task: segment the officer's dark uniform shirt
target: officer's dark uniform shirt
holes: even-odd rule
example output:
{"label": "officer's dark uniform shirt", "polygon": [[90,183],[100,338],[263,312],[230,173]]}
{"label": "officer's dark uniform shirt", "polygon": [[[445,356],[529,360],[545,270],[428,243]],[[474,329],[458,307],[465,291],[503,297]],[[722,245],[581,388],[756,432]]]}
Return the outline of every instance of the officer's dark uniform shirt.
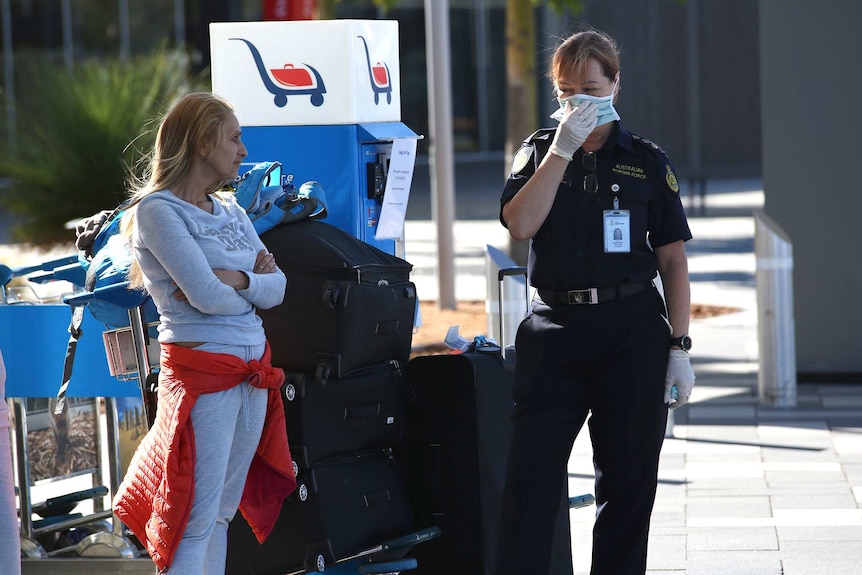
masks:
{"label": "officer's dark uniform shirt", "polygon": [[[541,289],[566,290],[616,286],[628,283],[648,282],[656,276],[657,260],[652,248],[692,238],[679,195],[679,187],[672,167],[664,151],[651,142],[627,131],[616,121],[614,129],[603,147],[595,152],[598,190],[594,195],[584,190],[584,177],[590,172],[582,163],[583,149],[579,149],[567,168],[548,217],[532,239],[528,266],[531,285]],[[553,141],[555,128],[539,129],[525,141],[517,154],[502,195],[500,221],[506,226],[501,209],[522,188],[537,169]],[[603,211],[613,209],[613,184],[618,185],[619,209],[630,211],[631,253],[604,253]]]}

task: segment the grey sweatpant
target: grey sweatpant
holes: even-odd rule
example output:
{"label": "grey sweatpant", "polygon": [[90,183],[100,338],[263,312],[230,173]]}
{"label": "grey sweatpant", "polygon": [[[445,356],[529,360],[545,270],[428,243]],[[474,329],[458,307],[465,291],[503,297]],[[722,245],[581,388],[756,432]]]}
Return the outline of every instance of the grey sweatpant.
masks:
{"label": "grey sweatpant", "polygon": [[[195,440],[195,455],[194,500],[188,523],[167,573],[171,575],[223,575],[225,571],[228,523],[234,516],[239,506],[249,467],[260,440],[266,411],[268,390],[256,388],[244,382],[236,387],[220,392],[201,395],[197,400],[191,414]],[[202,351],[233,354],[246,361],[261,358],[265,346],[231,346],[205,344],[195,349]]]}

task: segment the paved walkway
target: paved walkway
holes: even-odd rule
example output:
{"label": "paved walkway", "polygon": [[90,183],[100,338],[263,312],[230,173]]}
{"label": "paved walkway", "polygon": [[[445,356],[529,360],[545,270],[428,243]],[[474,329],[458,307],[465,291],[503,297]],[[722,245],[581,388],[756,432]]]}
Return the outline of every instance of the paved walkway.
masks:
{"label": "paved walkway", "polygon": [[[691,403],[674,413],[673,435],[666,440],[661,460],[658,494],[652,522],[648,571],[649,575],[769,575],[862,575],[862,385],[799,383],[797,408],[780,410],[760,406],[757,395],[758,345],[752,210],[762,207],[763,195],[754,182],[726,182],[708,191],[706,206],[691,206],[689,211],[694,240],[688,243],[693,303],[735,307],[738,312],[692,321],[690,332],[694,340],[693,361],[698,380]],[[456,266],[456,295],[459,300],[485,298],[484,244],[506,248],[506,232],[494,221],[459,221],[455,226]],[[408,221],[405,234],[407,259],[417,267],[414,276],[420,298],[435,301],[437,292],[433,223],[426,221]],[[575,575],[588,574],[594,506],[571,511]],[[593,474],[588,434],[580,434],[570,461],[570,494],[593,492]]]}

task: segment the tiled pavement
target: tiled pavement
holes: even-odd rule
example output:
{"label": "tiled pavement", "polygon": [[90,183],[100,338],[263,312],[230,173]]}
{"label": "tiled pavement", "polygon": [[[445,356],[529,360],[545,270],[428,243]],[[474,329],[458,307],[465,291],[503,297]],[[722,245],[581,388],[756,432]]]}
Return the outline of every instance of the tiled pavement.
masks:
{"label": "tiled pavement", "polygon": [[[862,385],[798,385],[799,409],[779,410],[758,407],[754,374],[716,374],[699,372],[696,398],[685,413],[677,414],[672,437],[666,440],[661,459],[658,494],[652,521],[648,574],[728,575],[769,575],[862,574],[862,432]],[[576,573],[587,573],[593,510],[581,509],[571,512]],[[589,445],[585,436],[577,442],[570,465],[570,491],[589,491],[592,483]]]}

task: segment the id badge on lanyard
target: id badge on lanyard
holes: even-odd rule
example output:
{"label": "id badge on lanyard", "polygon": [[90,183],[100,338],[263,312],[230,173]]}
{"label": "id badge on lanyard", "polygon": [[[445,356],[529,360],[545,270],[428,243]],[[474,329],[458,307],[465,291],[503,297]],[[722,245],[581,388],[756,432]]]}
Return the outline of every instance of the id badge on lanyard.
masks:
{"label": "id badge on lanyard", "polygon": [[631,231],[630,221],[630,210],[619,210],[618,186],[614,186],[617,187],[613,201],[613,210],[603,210],[604,251],[607,253],[629,253],[631,249],[630,235]]}

